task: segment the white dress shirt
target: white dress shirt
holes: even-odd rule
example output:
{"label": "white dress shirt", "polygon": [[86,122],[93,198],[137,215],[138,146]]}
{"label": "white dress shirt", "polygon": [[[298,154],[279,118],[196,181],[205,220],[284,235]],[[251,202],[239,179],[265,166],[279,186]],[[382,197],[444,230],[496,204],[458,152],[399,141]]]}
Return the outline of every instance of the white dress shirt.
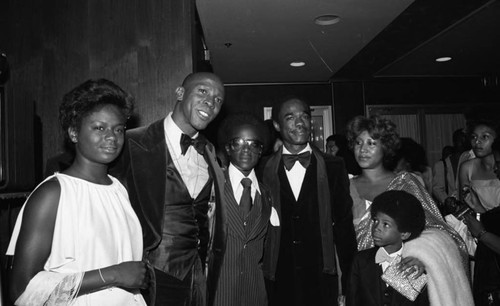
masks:
{"label": "white dress shirt", "polygon": [[[231,163],[228,168],[229,176],[234,196],[238,204],[239,205],[243,190],[243,186],[241,184],[241,180],[245,177],[243,173],[239,170]],[[247,177],[252,180],[251,189],[251,194],[252,202],[254,202],[256,192],[261,193],[260,191],[258,181],[254,169],[252,169],[250,173]]]}
{"label": "white dress shirt", "polygon": [[[185,155],[181,155],[181,148],[180,143],[182,131],[172,119],[172,112],[170,112],[164,121],[164,127],[166,143],[171,157],[176,168],[179,172],[181,177],[185,184],[192,198],[196,198],[209,179],[208,165],[202,155],[199,154],[193,146],[189,147]],[[198,133],[196,133],[193,138],[198,137]]]}
{"label": "white dress shirt", "polygon": [[[297,201],[301,190],[301,188],[305,175],[307,169],[303,167],[300,162],[296,161],[293,167],[289,171],[285,169],[286,174],[290,185],[294,195],[294,196]],[[304,149],[297,154],[300,154],[306,152],[311,152],[312,155],[312,150],[308,142],[308,144]],[[293,154],[287,150],[285,146],[283,146],[283,150],[282,154]]]}
{"label": "white dress shirt", "polygon": [[[234,197],[239,206],[243,190],[243,186],[241,184],[241,180],[245,177],[231,162],[228,168],[229,175]],[[258,181],[255,172],[253,168],[250,173],[247,177],[252,180],[251,191],[252,203],[255,199],[255,195],[257,192],[261,194]],[[270,222],[272,226],[279,226],[280,224],[278,215],[276,209],[273,207],[271,207],[271,211]]]}

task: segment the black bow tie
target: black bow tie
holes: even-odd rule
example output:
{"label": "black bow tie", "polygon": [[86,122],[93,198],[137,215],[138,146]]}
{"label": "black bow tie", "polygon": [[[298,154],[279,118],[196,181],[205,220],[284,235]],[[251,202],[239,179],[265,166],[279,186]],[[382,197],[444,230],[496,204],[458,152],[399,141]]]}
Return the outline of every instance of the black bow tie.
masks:
{"label": "black bow tie", "polygon": [[304,152],[300,154],[283,154],[282,156],[285,168],[289,171],[294,165],[296,161],[299,161],[304,168],[306,168],[309,166],[310,162],[311,153],[309,152]]}
{"label": "black bow tie", "polygon": [[201,156],[204,152],[204,148],[206,144],[206,140],[202,135],[198,135],[198,137],[194,139],[185,134],[182,134],[180,143],[181,147],[181,154],[184,156],[188,149],[191,144]]}

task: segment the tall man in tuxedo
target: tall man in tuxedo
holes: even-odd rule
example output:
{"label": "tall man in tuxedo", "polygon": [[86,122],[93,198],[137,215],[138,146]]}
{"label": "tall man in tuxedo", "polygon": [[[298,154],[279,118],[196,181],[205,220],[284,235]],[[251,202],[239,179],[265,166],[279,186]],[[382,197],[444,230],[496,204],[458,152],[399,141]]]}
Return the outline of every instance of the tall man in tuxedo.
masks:
{"label": "tall man in tuxedo", "polygon": [[336,305],[338,296],[338,272],[335,256],[338,255],[342,277],[342,283],[345,287],[356,248],[356,240],[352,220],[352,200],[350,196],[348,176],[342,159],[324,154],[309,143],[311,128],[311,113],[309,105],[299,98],[294,97],[283,100],[278,106],[273,107],[273,123],[283,142],[284,146],[260,165],[263,183],[269,186],[280,221],[280,226],[270,226],[266,243],[263,264],[270,305]]}
{"label": "tall man in tuxedo", "polygon": [[120,178],[127,188],[132,205],[138,216],[143,228],[144,242],[144,258],[154,267],[152,271],[148,305],[205,305],[206,283],[203,268],[208,242],[208,202],[212,188],[212,178],[215,170],[221,172],[217,164],[214,147],[200,133],[217,115],[222,107],[224,96],[223,82],[216,75],[209,73],[195,73],[187,76],[176,90],[177,101],[173,111],[164,118],[147,126],[127,131],[127,140],[121,157],[112,173]]}

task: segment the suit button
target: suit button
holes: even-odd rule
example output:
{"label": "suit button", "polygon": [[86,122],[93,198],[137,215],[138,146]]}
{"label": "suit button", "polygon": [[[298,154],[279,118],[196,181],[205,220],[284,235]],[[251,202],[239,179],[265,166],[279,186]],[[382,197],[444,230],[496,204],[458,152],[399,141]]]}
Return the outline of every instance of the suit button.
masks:
{"label": "suit button", "polygon": [[247,245],[248,244],[244,244],[243,248],[246,249]]}
{"label": "suit button", "polygon": [[301,216],[296,215],[292,216],[292,219],[297,220],[301,219],[300,218],[300,217]]}
{"label": "suit button", "polygon": [[390,293],[386,292],[385,291],[384,296],[388,297],[390,295],[388,294]]}
{"label": "suit button", "polygon": [[245,226],[247,226],[247,222],[245,220],[243,224]]}
{"label": "suit button", "polygon": [[301,241],[295,240],[294,239],[293,244],[297,245],[303,243]]}

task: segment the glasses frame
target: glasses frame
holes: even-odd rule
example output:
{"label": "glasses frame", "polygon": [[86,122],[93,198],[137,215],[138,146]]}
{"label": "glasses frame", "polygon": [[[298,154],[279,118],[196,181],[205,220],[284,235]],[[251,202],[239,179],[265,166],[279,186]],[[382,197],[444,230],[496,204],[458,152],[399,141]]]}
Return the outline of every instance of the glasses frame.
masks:
{"label": "glasses frame", "polygon": [[[240,137],[230,139],[228,143],[231,150],[237,152],[241,151],[245,146],[248,147],[251,152],[256,153],[261,153],[263,149],[263,144],[260,140],[248,139],[244,139]],[[257,144],[259,146],[253,146],[253,144]]]}

